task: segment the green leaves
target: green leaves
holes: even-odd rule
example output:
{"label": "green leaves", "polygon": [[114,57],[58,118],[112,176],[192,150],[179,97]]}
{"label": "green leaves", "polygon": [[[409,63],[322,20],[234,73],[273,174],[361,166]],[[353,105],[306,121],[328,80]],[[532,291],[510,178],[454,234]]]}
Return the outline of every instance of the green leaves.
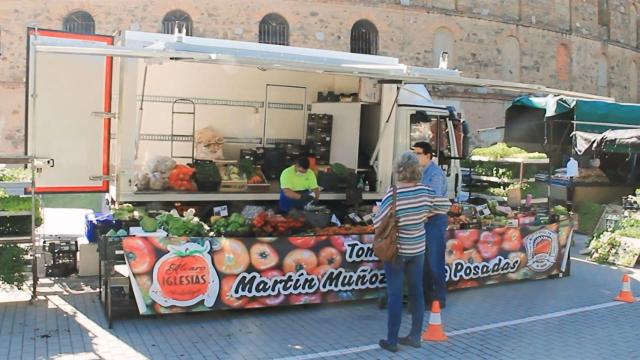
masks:
{"label": "green leaves", "polygon": [[26,281],[25,266],[24,259],[27,252],[26,250],[16,245],[0,245],[0,282],[6,284],[15,286],[19,288],[23,286]]}

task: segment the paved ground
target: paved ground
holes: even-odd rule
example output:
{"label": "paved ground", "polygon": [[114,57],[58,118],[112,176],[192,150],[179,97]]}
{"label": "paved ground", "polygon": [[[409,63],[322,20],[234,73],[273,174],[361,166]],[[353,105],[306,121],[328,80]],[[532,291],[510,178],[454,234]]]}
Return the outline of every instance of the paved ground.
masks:
{"label": "paved ground", "polygon": [[[63,284],[43,283],[41,287],[44,295],[32,305],[22,301],[0,303],[0,359],[131,359],[138,358],[167,359],[335,359],[381,359],[392,357],[374,344],[385,334],[385,312],[371,302],[197,314],[177,314],[156,318],[132,316],[116,321],[113,329],[109,330],[95,291],[95,279],[82,279]],[[572,275],[566,278],[499,285],[451,293],[442,317],[450,339],[445,343],[424,343],[422,349],[404,348],[391,358],[398,359],[626,359],[640,359],[640,342],[637,335],[640,322],[640,303],[626,304],[611,302],[620,287],[621,274],[630,270],[592,264],[577,259],[572,262]],[[636,296],[640,290],[638,273],[633,273]],[[402,334],[407,331],[408,318],[406,314]]]}

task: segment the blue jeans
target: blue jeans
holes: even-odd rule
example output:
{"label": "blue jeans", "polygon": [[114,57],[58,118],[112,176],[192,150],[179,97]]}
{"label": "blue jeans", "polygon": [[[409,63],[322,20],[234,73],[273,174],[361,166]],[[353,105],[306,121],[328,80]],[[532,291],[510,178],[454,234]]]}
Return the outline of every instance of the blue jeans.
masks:
{"label": "blue jeans", "polygon": [[388,332],[387,341],[393,345],[397,344],[402,317],[403,288],[405,271],[408,276],[408,283],[409,297],[412,319],[412,324],[409,337],[416,340],[420,339],[423,325],[425,307],[424,306],[423,280],[424,254],[412,256],[403,256],[399,255],[393,263],[389,262],[384,262],[384,267],[387,279],[387,293],[388,301],[387,305],[388,313]]}
{"label": "blue jeans", "polygon": [[[438,299],[441,305],[445,303],[446,299],[446,291],[447,287],[446,283],[445,260],[445,234],[448,223],[448,215],[435,215],[429,218],[425,226],[427,246],[425,261],[424,278],[425,278],[424,287],[426,297],[434,300]],[[435,299],[432,298],[435,294]]]}

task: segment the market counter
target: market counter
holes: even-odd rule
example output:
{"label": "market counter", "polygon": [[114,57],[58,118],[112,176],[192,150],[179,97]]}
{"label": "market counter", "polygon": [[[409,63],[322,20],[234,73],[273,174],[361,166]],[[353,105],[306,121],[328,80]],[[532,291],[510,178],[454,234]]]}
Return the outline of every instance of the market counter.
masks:
{"label": "market counter", "polygon": [[[121,242],[130,271],[131,284],[140,314],[155,314],[173,312],[188,312],[320,303],[377,298],[387,283],[382,265],[373,254],[373,234],[356,235],[225,238],[125,237]],[[525,279],[538,279],[564,274],[567,266],[572,224],[568,219],[555,224],[509,228],[454,230],[447,232],[446,256],[447,278],[450,290]]]}

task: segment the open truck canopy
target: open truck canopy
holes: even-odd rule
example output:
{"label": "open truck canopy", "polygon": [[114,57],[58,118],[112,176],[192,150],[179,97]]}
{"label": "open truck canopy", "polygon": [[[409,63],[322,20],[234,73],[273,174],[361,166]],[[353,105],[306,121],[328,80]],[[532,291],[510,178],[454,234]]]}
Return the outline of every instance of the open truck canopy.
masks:
{"label": "open truck canopy", "polygon": [[[626,153],[640,150],[640,105],[597,100],[581,99],[560,96],[536,97],[525,96],[515,99],[507,112],[505,139],[517,142],[522,141],[521,137],[525,134],[531,139],[531,134],[537,134],[537,140],[542,141],[551,136],[549,128],[544,126],[548,121],[552,123],[548,127],[555,127],[556,133],[574,136],[574,147],[579,155],[584,153],[587,149]],[[559,132],[560,127],[566,130]]]}
{"label": "open truck canopy", "polygon": [[[128,81],[122,65],[113,59],[138,59],[148,63],[214,64],[247,67],[263,71],[278,70],[357,77],[383,84],[447,84],[493,88],[514,91],[596,98],[600,97],[547,88],[543,86],[494,80],[467,78],[454,70],[415,67],[401,64],[397,58],[293,47],[213,39],[127,31],[116,37],[78,34],[28,28],[28,35],[27,144],[27,154],[41,158],[64,159],[39,177],[37,192],[107,192],[110,180],[122,170],[115,169],[127,154],[121,151],[111,157],[112,121],[116,117],[134,120],[129,112],[126,116],[121,113],[123,101],[136,102],[137,91],[128,89],[129,85],[136,86],[137,79]],[[446,107],[432,106],[433,110],[446,114]]]}

